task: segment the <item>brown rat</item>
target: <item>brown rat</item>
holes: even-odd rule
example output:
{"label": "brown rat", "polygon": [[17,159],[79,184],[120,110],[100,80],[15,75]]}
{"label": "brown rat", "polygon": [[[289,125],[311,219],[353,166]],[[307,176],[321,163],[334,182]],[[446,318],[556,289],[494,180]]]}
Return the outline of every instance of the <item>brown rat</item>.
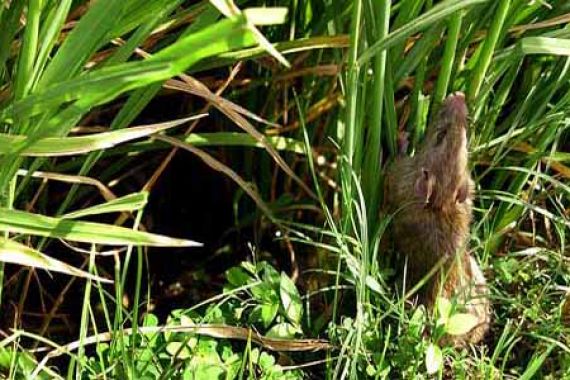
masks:
{"label": "brown rat", "polygon": [[406,279],[408,288],[415,285],[439,263],[443,262],[440,270],[429,280],[420,293],[420,300],[429,307],[433,307],[438,294],[450,300],[455,296],[461,303],[465,303],[465,311],[476,316],[480,323],[464,337],[448,337],[450,342],[457,345],[481,340],[488,328],[490,317],[490,309],[485,278],[478,265],[467,249],[472,211],[473,182],[469,174],[467,142],[467,109],[463,93],[456,93],[447,97],[440,109],[433,124],[428,128],[424,141],[414,157],[400,156],[392,163],[387,171],[385,198],[387,211],[394,214],[391,230],[391,235],[396,251],[408,257]]}

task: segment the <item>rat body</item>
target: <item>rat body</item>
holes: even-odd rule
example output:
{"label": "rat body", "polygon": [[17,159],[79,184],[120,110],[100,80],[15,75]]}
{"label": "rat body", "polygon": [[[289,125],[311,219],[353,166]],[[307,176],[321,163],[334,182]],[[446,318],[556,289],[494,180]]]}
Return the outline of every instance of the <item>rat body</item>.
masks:
{"label": "rat body", "polygon": [[431,277],[420,293],[420,301],[432,308],[438,295],[448,299],[455,297],[465,305],[465,311],[476,316],[480,323],[464,337],[449,337],[453,345],[480,341],[488,328],[490,317],[490,305],[486,297],[487,289],[485,278],[478,265],[467,249],[472,211],[473,182],[469,174],[467,142],[467,109],[463,94],[457,93],[449,96],[440,109],[435,121],[428,129],[425,140],[414,157],[399,157],[390,166],[387,172],[385,198],[387,211],[395,215],[390,229],[396,251],[407,256],[406,284],[409,289],[428,274],[437,264],[441,265],[441,269]]}

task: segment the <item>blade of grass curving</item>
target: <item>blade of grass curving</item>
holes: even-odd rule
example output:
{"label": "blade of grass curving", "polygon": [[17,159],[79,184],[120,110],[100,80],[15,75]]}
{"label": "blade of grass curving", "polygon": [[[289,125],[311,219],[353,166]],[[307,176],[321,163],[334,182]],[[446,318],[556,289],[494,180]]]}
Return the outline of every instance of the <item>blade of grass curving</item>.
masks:
{"label": "blade of grass curving", "polygon": [[273,147],[269,144],[265,135],[261,133],[246,119],[232,107],[232,103],[213,93],[202,83],[191,76],[183,75],[184,82],[175,80],[169,80],[165,87],[195,94],[202,97],[212,103],[212,105],[222,112],[229,118],[239,127],[249,134],[262,144],[281,169],[288,175],[311,197],[316,198],[311,189],[299,178]]}
{"label": "blade of grass curving", "polygon": [[104,283],[112,283],[113,281],[94,275],[76,268],[61,261],[46,255],[36,250],[24,245],[11,240],[0,237],[0,261],[5,263],[18,264],[16,265],[27,266],[57,272],[88,279]]}
{"label": "blade of grass curving", "polygon": [[[273,44],[276,50],[283,54],[290,54],[313,50],[345,48],[349,45],[349,37],[346,35],[337,35],[333,36],[322,36],[301,38],[291,41],[280,42]],[[223,53],[215,57],[203,60],[190,69],[190,72],[195,72],[227,66],[241,60],[252,59],[268,56],[269,55],[265,49],[261,47],[254,47],[231,52]]]}
{"label": "blade of grass curving", "polygon": [[91,56],[104,44],[108,42],[108,38],[110,31],[118,25],[124,8],[127,2],[120,0],[105,0],[91,3],[89,9],[86,14],[82,16],[80,20],[67,37],[43,73],[38,85],[38,89],[44,89],[53,84],[68,80],[76,76]]}
{"label": "blade of grass curving", "polygon": [[188,151],[196,155],[205,163],[213,169],[226,175],[248,194],[260,209],[271,221],[276,222],[276,220],[272,212],[253,187],[242,178],[234,171],[226,165],[217,160],[202,150],[186,143],[168,136],[164,136],[156,136],[156,138],[172,145]]}
{"label": "blade of grass curving", "polygon": [[88,243],[112,245],[135,245],[169,247],[194,247],[201,246],[201,244],[190,240],[172,238],[164,236],[106,224],[69,220],[3,208],[0,208],[0,231],[56,238]]}
{"label": "blade of grass curving", "polygon": [[444,19],[448,16],[458,11],[474,5],[485,3],[488,0],[446,0],[436,5],[430,10],[417,18],[391,33],[383,39],[376,42],[364,51],[360,56],[357,61],[360,66],[369,60],[378,52],[388,48],[402,41],[409,36],[435,23]]}
{"label": "blade of grass curving", "polygon": [[[249,134],[238,132],[215,132],[209,133],[192,133],[188,135],[174,135],[173,137],[186,143],[197,147],[204,146],[244,147],[265,149],[265,145],[257,140]],[[169,146],[165,142],[152,140],[132,143],[125,146],[120,146],[104,152],[103,157],[119,155],[130,153],[146,152],[159,149],[164,149]],[[295,139],[281,136],[268,136],[267,141],[275,150],[289,152],[304,155],[303,143]],[[62,170],[67,170],[77,165],[77,162],[67,162],[58,167]]]}
{"label": "blade of grass curving", "polygon": [[[152,33],[162,20],[164,20],[172,11],[178,7],[182,0],[164,0],[160,1],[144,2],[147,7],[141,6],[140,2],[134,9],[134,12],[127,12],[127,17],[132,18],[135,24],[140,25],[130,38],[118,48],[110,58],[104,62],[104,65],[109,65],[126,61],[129,57]],[[122,35],[131,28],[129,26],[122,32],[118,32],[117,35]]]}
{"label": "blade of grass curving", "polygon": [[82,209],[62,215],[62,218],[67,219],[74,219],[88,216],[119,212],[129,211],[130,212],[140,210],[148,203],[148,192],[138,192],[114,199],[102,204]]}
{"label": "blade of grass curving", "polygon": [[[40,132],[27,137],[26,144],[32,142],[34,138],[46,137],[58,130],[61,135],[71,128],[81,116],[95,105],[104,103],[129,90],[169,78],[176,75],[205,56],[214,55],[220,52],[250,45],[254,42],[243,27],[245,22],[243,18],[225,19],[212,26],[186,37],[164,49],[155,56],[145,61],[122,64],[96,70],[85,75],[79,80],[71,80],[54,86],[39,94],[35,94],[15,103],[9,110],[4,110],[5,114],[17,113],[21,117],[29,117],[34,113],[30,110],[38,110],[37,100],[50,105],[50,109],[64,101],[70,101],[65,97],[70,96],[79,100],[44,122],[40,122],[35,125],[35,130]],[[3,166],[0,176],[0,190],[6,188],[6,180],[12,178],[19,165],[19,160],[11,156],[5,156],[4,160],[11,164]],[[55,103],[47,97],[46,93],[60,99]],[[85,87],[82,89],[76,86],[81,81]],[[65,92],[54,92],[54,87]],[[205,45],[204,41],[212,41]],[[25,145],[16,148],[23,149]]]}
{"label": "blade of grass curving", "polygon": [[113,200],[117,198],[104,184],[97,180],[92,178],[83,176],[75,175],[69,175],[57,173],[49,172],[35,171],[31,172],[27,170],[21,169],[17,171],[17,175],[32,178],[39,178],[47,180],[51,180],[74,184],[79,184],[90,185],[96,187],[99,191],[102,197],[107,201]]}
{"label": "blade of grass curving", "polygon": [[[189,121],[198,119],[208,115],[202,114],[182,119],[174,120],[169,122],[137,126],[125,129],[109,132],[98,133],[85,136],[56,138],[56,137],[37,140],[18,152],[21,156],[48,157],[55,157],[82,154],[98,150],[110,148],[123,143],[182,125]],[[0,154],[13,154],[13,148],[25,145],[26,136],[17,135],[0,134]]]}

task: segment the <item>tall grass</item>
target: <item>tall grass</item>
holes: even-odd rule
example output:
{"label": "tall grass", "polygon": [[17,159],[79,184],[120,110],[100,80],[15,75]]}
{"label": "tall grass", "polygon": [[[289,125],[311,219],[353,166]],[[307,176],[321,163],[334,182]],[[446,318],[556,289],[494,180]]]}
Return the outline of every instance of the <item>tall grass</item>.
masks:
{"label": "tall grass", "polygon": [[[0,344],[0,365],[9,378],[36,375],[43,378],[126,377],[224,376],[269,378],[310,376],[340,378],[435,376],[520,378],[570,376],[566,293],[570,285],[566,237],[569,225],[568,112],[570,108],[570,6],[563,2],[459,0],[339,0],[210,2],[119,0],[87,2],[29,0],[6,2],[0,7],[0,120],[3,133],[0,137],[0,302],[17,304],[14,328]],[[437,107],[450,92],[465,91],[470,112],[470,165],[477,184],[476,211],[470,246],[485,271],[491,287],[494,316],[490,335],[480,346],[462,350],[437,346],[441,325],[421,307],[413,306],[392,285],[391,253],[379,242],[390,220],[379,213],[383,198],[383,172],[396,154],[414,154]],[[265,240],[258,238],[251,247],[254,262],[228,272],[226,288],[209,301],[159,322],[149,311],[150,290],[144,288],[146,246],[195,248],[200,242],[155,234],[143,228],[149,195],[178,150],[187,150],[240,189],[234,199],[235,229],[251,226],[259,237],[277,231],[292,272],[321,258],[318,282],[301,281],[308,294],[302,298],[289,278],[262,261]],[[31,268],[9,280],[4,263],[19,264],[75,276],[65,289],[80,283],[84,289],[76,336],[61,339],[47,331],[66,293],[55,299],[38,328],[28,332],[21,317],[36,276]],[[229,132],[217,118],[198,118],[201,112],[177,115],[179,119],[131,127],[146,108],[166,91],[207,101],[204,110],[232,122]],[[289,369],[284,371],[269,351],[275,337],[292,339],[301,335],[326,337],[330,342],[301,341],[305,345],[328,353],[287,355]],[[112,184],[149,157],[157,157],[160,166],[143,174],[146,183],[133,193],[117,193]],[[51,253],[60,249],[59,239],[85,256],[70,265]],[[216,335],[198,339],[189,326],[200,323],[217,325]],[[136,282],[129,306],[123,303],[131,275]],[[54,182],[66,184],[55,199],[47,189]],[[100,264],[106,254],[115,260],[110,273]],[[53,359],[66,356],[57,372],[49,368]],[[28,351],[38,345],[50,348],[48,355]],[[164,322],[173,332],[158,334],[154,329]],[[262,337],[238,328],[257,326]],[[16,303],[8,281],[21,291]],[[205,133],[196,129],[209,122],[213,127]],[[105,128],[91,128],[103,119]],[[177,126],[192,122],[184,132]],[[307,306],[300,315],[301,297]]]}

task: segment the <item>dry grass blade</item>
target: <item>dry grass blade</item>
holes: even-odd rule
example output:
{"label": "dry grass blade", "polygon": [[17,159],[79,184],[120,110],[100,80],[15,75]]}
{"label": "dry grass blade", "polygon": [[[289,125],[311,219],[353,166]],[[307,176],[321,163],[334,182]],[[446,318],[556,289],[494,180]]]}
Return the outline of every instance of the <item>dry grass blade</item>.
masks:
{"label": "dry grass blade", "polygon": [[[552,169],[560,174],[565,178],[570,179],[570,168],[567,166],[548,157],[544,157],[540,159],[546,164],[550,165]],[[523,142],[518,142],[513,146],[513,150],[529,154],[535,154],[539,151],[536,148],[527,143]]]}
{"label": "dry grass blade", "polygon": [[168,136],[157,135],[155,138],[168,143],[179,148],[185,149],[196,155],[213,169],[226,175],[231,179],[247,193],[261,210],[273,221],[275,221],[273,214],[254,188],[229,167],[214,158],[202,150],[179,140]]}
{"label": "dry grass blade", "polygon": [[538,29],[551,27],[563,24],[566,24],[570,22],[570,12],[562,15],[546,20],[539,22],[521,25],[518,25],[509,29],[509,32],[525,32],[525,31]]}
{"label": "dry grass blade", "polygon": [[[174,147],[163,160],[160,165],[155,171],[151,177],[144,186],[143,189],[147,191],[150,191],[171,161],[177,152],[179,148]],[[235,77],[241,69],[241,63],[239,63],[234,66],[225,82],[220,86],[216,92],[216,95],[221,95],[225,90],[230,83]],[[185,131],[184,135],[187,136],[195,129],[198,124],[198,120],[196,120]],[[207,103],[202,109],[201,114],[202,112],[206,113],[211,107],[211,103]]]}
{"label": "dry grass blade", "polygon": [[70,175],[57,173],[37,171],[30,173],[28,170],[21,169],[16,173],[21,176],[29,176],[35,178],[40,178],[49,180],[53,180],[62,182],[74,184],[79,184],[90,185],[96,187],[99,191],[102,197],[107,201],[115,200],[117,197],[111,190],[98,180],[89,177],[76,175]]}
{"label": "dry grass blade", "polygon": [[271,144],[267,140],[266,136],[255,129],[234,107],[233,103],[228,101],[220,96],[217,96],[213,93],[204,85],[199,81],[192,77],[184,75],[183,78],[185,82],[174,80],[167,81],[165,87],[186,92],[202,97],[212,103],[214,106],[228,117],[241,128],[262,144],[267,151],[273,158],[279,167],[288,175],[309,195],[314,199],[318,199],[314,193],[294,172],[283,159]]}
{"label": "dry grass blade", "polygon": [[[326,340],[318,339],[283,339],[264,337],[251,329],[226,325],[212,325],[174,326],[144,327],[140,327],[135,331],[142,334],[152,334],[168,332],[180,332],[191,333],[218,338],[243,340],[246,341],[251,341],[267,349],[275,351],[290,352],[312,351],[329,350],[335,347]],[[50,359],[54,358],[66,353],[70,353],[82,346],[110,341],[115,337],[112,331],[91,336],[81,341],[75,341],[66,345],[60,346],[46,354],[34,371],[32,378],[43,369]],[[119,332],[120,336],[128,336],[134,333],[133,329],[129,328]],[[28,335],[23,331],[13,331],[24,335]]]}

